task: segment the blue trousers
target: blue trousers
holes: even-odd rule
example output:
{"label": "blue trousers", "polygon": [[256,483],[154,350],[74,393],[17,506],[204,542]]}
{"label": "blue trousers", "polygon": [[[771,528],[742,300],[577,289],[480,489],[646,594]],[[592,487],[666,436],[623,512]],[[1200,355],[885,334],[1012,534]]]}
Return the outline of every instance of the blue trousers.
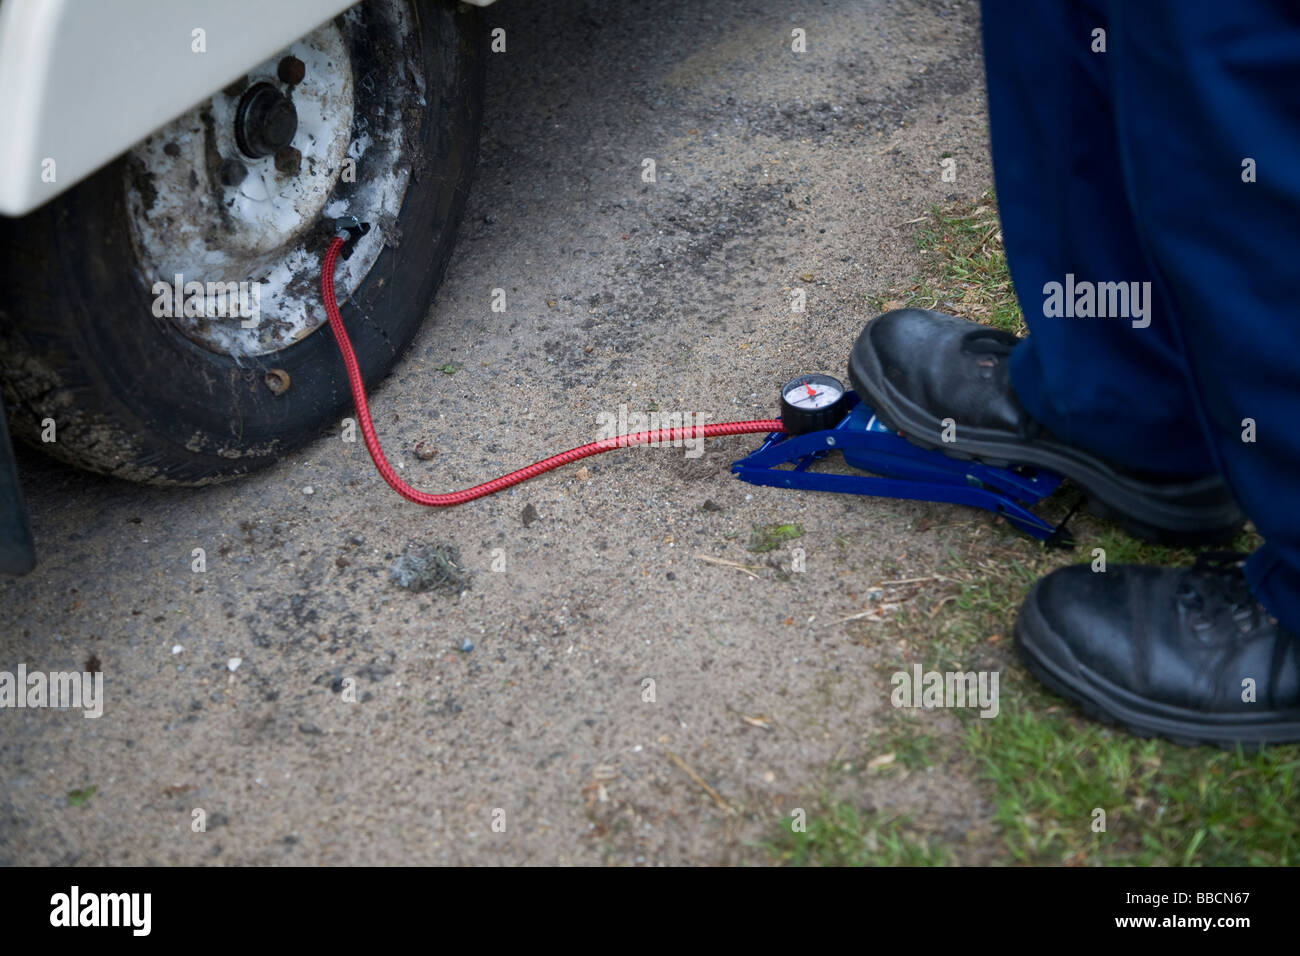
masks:
{"label": "blue trousers", "polygon": [[[1246,563],[1247,578],[1254,594],[1286,629],[1300,635],[1300,229],[1300,4],[1284,0],[983,0],[983,25],[995,178],[1011,275],[1031,334],[1011,355],[1011,382],[1026,410],[1063,439],[1131,468],[1168,476],[1220,473],[1266,542]],[[1053,288],[1121,282],[1131,291],[1150,290],[1144,315],[1097,316],[1103,297],[1064,304]],[[1111,292],[1111,311],[1124,302]]]}

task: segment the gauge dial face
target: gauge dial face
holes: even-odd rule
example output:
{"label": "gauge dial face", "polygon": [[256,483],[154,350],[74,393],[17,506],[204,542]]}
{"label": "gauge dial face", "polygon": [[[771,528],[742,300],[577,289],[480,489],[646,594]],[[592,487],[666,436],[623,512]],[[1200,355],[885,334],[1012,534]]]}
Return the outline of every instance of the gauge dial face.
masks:
{"label": "gauge dial face", "polygon": [[799,377],[787,384],[783,390],[783,397],[788,404],[801,410],[815,410],[829,407],[842,398],[844,394],[844,388],[841,383],[829,376],[814,374]]}
{"label": "gauge dial face", "polygon": [[820,374],[806,374],[791,380],[781,389],[781,419],[784,431],[791,436],[833,428],[844,418],[851,404],[844,386],[832,376]]}

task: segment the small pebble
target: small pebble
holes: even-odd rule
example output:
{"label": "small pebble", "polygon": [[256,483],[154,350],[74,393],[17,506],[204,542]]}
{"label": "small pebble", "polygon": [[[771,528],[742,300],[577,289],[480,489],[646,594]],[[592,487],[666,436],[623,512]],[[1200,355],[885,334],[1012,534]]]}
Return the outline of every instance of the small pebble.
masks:
{"label": "small pebble", "polygon": [[310,485],[303,487],[302,492],[306,495],[310,495],[314,493],[314,488]]}
{"label": "small pebble", "polygon": [[461,645],[460,650],[467,653],[473,651],[475,646],[469,639],[465,639]]}
{"label": "small pebble", "polygon": [[183,650],[183,646],[179,644],[174,644],[171,649],[171,654],[176,655],[181,654]]}
{"label": "small pebble", "polygon": [[227,663],[228,670],[232,672],[236,671],[242,663],[242,658],[235,657],[229,659]]}

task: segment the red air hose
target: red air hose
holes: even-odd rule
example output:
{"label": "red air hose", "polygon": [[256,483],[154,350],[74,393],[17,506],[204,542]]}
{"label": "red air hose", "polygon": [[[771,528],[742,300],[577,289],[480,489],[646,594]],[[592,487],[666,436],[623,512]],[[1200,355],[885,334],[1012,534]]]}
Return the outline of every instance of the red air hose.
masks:
{"label": "red air hose", "polygon": [[421,492],[402,481],[384,456],[371,419],[360,370],[337,306],[334,288],[334,268],[345,239],[335,236],[326,252],[321,273],[322,294],[329,322],[344,362],[364,441],[379,473],[396,492],[416,504],[439,507],[459,505],[494,493],[566,464],[600,453],[627,446],[654,443],[672,443],[685,439],[783,431],[782,423],[775,419],[710,424],[686,428],[661,429],[601,440],[571,449],[518,470],[465,490],[442,494]]}

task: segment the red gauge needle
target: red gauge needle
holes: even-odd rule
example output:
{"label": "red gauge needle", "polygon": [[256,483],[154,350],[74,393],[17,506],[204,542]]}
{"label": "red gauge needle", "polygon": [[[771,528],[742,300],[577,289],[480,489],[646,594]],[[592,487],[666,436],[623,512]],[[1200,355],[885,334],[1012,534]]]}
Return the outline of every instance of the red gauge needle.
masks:
{"label": "red gauge needle", "polygon": [[816,390],[814,389],[805,381],[804,384],[809,396],[815,397],[817,394]]}

